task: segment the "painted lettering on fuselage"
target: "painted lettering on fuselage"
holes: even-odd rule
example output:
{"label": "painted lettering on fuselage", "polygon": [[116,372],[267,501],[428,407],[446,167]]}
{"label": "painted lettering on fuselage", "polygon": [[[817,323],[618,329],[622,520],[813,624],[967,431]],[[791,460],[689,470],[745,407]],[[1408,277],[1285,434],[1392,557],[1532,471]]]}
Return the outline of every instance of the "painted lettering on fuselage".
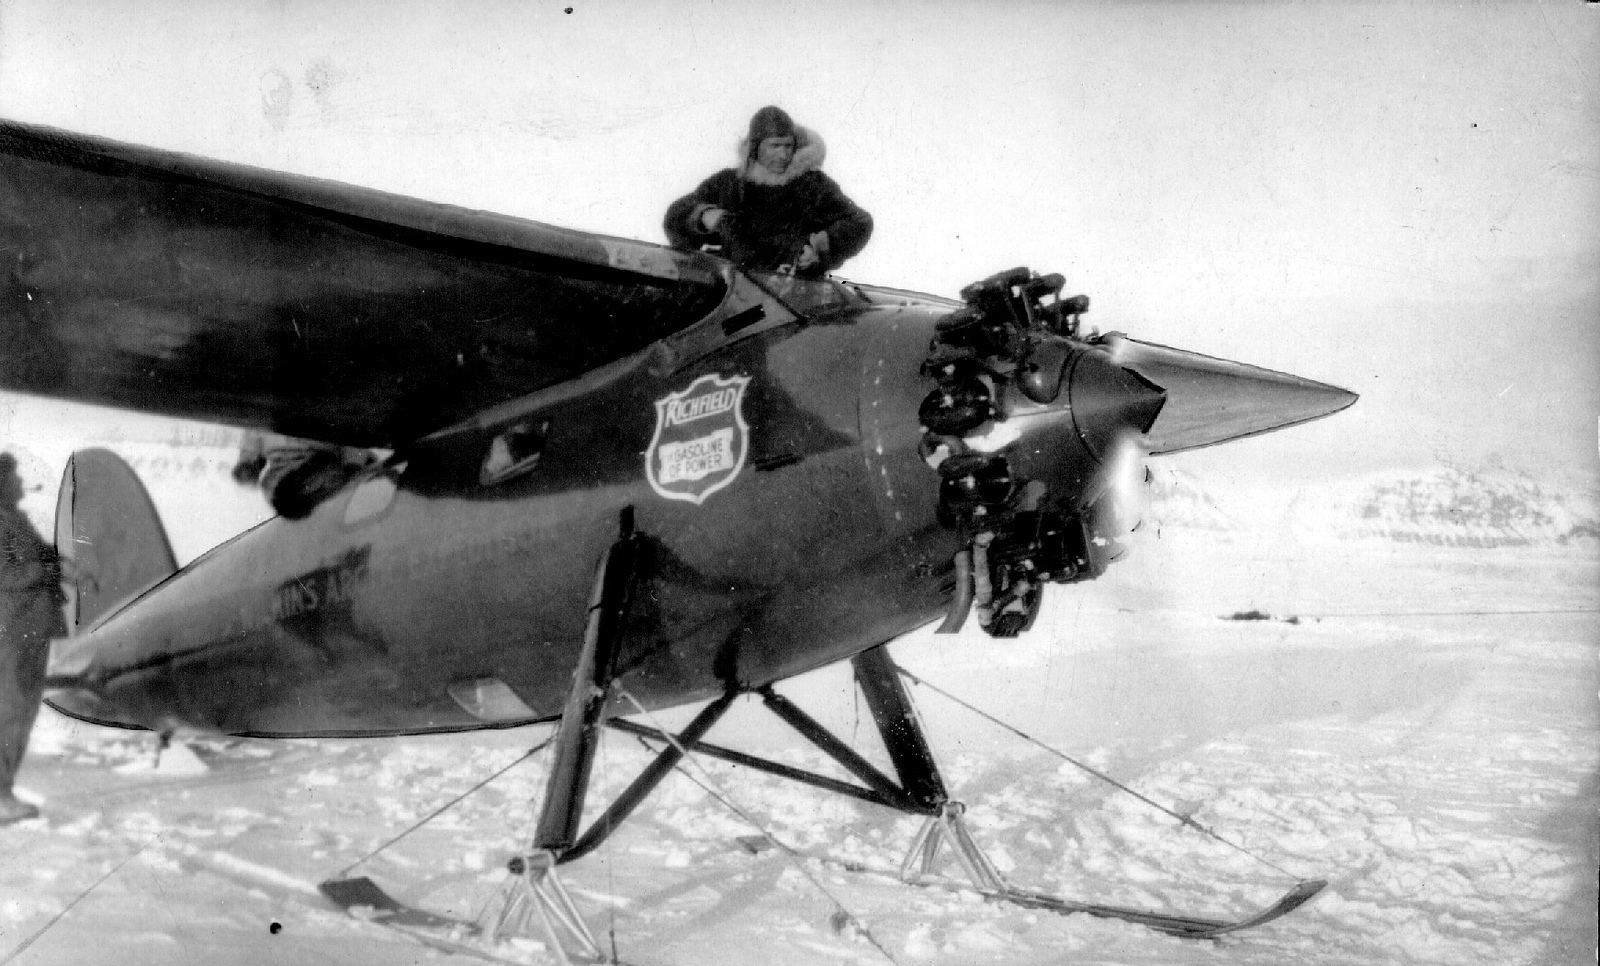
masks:
{"label": "painted lettering on fuselage", "polygon": [[656,493],[666,499],[700,503],[735,480],[743,468],[749,448],[749,428],[743,416],[744,392],[750,381],[749,377],[710,374],[699,377],[681,392],[671,393],[656,401],[656,429],[645,455],[648,481]]}
{"label": "painted lettering on fuselage", "polygon": [[666,426],[674,426],[732,411],[739,397],[739,389],[730,388],[716,390],[689,398],[676,399],[669,397],[664,416]]}
{"label": "painted lettering on fuselage", "polygon": [[734,467],[733,432],[731,428],[722,428],[706,436],[678,443],[663,443],[659,449],[659,477],[663,486],[686,482],[697,482],[716,472],[730,470]]}
{"label": "painted lettering on fuselage", "polygon": [[[532,556],[551,539],[551,530],[529,523],[502,531],[473,531],[463,540],[408,543],[400,550],[380,553],[374,561],[370,544],[347,550],[338,562],[282,581],[266,595],[249,594],[232,606],[233,617],[223,624],[218,637],[231,638],[252,634],[274,624],[299,631],[306,617],[329,607],[339,608],[361,594],[413,593],[418,582],[435,579],[440,573],[510,565],[516,558]],[[506,594],[523,592],[515,582],[504,584]]]}
{"label": "painted lettering on fuselage", "polygon": [[333,564],[293,577],[279,585],[273,598],[272,613],[276,625],[331,661],[344,642],[355,641],[379,654],[388,654],[388,646],[379,629],[357,625],[353,605],[359,590],[368,580],[371,545],[364,545],[349,550]]}
{"label": "painted lettering on fuselage", "polygon": [[349,550],[337,563],[293,577],[279,585],[274,597],[272,611],[273,619],[280,622],[301,616],[317,610],[345,605],[355,596],[357,586],[366,580],[371,546],[362,546]]}

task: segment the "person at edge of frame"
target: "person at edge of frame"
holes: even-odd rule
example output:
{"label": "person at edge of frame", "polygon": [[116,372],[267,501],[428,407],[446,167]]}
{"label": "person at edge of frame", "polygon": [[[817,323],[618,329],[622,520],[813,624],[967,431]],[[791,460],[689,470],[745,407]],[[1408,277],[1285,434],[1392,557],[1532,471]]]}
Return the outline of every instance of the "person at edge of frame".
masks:
{"label": "person at edge of frame", "polygon": [[19,508],[24,491],[14,455],[0,452],[0,826],[38,817],[38,808],[15,797],[13,784],[42,702],[50,639],[66,635],[61,565],[55,548],[41,537]]}
{"label": "person at edge of frame", "polygon": [[872,217],[848,198],[833,179],[820,170],[827,151],[824,142],[814,131],[795,124],[787,113],[775,106],[766,106],[752,115],[746,138],[740,142],[738,167],[720,170],[667,208],[664,230],[671,245],[689,250],[713,245],[740,267],[768,271],[783,271],[810,278],[819,278],[862,250],[873,231]]}

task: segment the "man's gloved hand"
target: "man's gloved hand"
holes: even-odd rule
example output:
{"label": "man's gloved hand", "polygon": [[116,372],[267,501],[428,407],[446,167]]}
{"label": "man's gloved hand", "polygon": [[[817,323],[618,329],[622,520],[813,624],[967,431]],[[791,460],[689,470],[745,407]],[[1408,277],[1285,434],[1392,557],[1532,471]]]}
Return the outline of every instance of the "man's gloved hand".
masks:
{"label": "man's gloved hand", "polygon": [[232,478],[240,485],[253,486],[258,483],[261,472],[265,468],[266,460],[262,458],[240,460],[231,471]]}
{"label": "man's gloved hand", "polygon": [[794,260],[794,268],[799,271],[806,271],[816,266],[819,262],[820,258],[815,248],[808,241]]}
{"label": "man's gloved hand", "polygon": [[729,212],[723,208],[712,207],[705,210],[701,215],[701,224],[707,232],[718,232],[729,216]]}
{"label": "man's gloved hand", "polygon": [[800,270],[807,270],[817,266],[828,253],[830,246],[830,240],[826,231],[818,231],[810,234],[802,251],[796,260],[796,268]]}

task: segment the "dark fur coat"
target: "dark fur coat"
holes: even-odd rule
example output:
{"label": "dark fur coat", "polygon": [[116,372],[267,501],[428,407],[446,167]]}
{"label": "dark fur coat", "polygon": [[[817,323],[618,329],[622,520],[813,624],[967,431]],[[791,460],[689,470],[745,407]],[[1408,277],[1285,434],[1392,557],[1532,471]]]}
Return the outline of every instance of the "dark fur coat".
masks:
{"label": "dark fur coat", "polygon": [[[669,207],[663,226],[672,245],[692,249],[707,244],[722,245],[724,255],[742,267],[770,271],[794,263],[808,242],[816,248],[821,262],[803,274],[821,276],[863,249],[873,229],[870,215],[851,201],[831,178],[820,170],[827,149],[815,132],[797,126],[795,155],[783,175],[774,175],[749,159],[748,144],[740,143],[741,166],[721,170]],[[711,208],[721,208],[729,213],[715,233],[705,230],[701,216]]]}

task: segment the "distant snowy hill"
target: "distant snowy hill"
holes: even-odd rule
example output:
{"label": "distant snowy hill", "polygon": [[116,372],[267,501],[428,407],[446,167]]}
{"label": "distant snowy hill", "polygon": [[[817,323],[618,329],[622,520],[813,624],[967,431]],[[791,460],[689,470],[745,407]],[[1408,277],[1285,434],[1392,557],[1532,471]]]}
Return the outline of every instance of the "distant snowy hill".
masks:
{"label": "distant snowy hill", "polygon": [[1471,470],[1445,468],[1407,476],[1396,475],[1371,479],[1336,504],[1341,522],[1350,534],[1433,544],[1481,547],[1567,544],[1600,539],[1600,521],[1594,489],[1555,481],[1542,481],[1520,472],[1502,468]]}
{"label": "distant snowy hill", "polygon": [[1246,526],[1247,522],[1225,509],[1214,494],[1228,492],[1213,484],[1199,480],[1167,463],[1151,463],[1147,490],[1148,506],[1146,516],[1146,525],[1214,531],[1232,531]]}
{"label": "distant snowy hill", "polygon": [[1495,466],[1473,469],[1443,467],[1410,471],[1391,471],[1323,482],[1289,490],[1233,489],[1225,481],[1202,480],[1165,465],[1152,468],[1148,520],[1159,526],[1218,531],[1277,529],[1303,538],[1375,538],[1401,542],[1481,548],[1584,545],[1600,541],[1600,501],[1593,480],[1551,478],[1544,481],[1521,471]]}

